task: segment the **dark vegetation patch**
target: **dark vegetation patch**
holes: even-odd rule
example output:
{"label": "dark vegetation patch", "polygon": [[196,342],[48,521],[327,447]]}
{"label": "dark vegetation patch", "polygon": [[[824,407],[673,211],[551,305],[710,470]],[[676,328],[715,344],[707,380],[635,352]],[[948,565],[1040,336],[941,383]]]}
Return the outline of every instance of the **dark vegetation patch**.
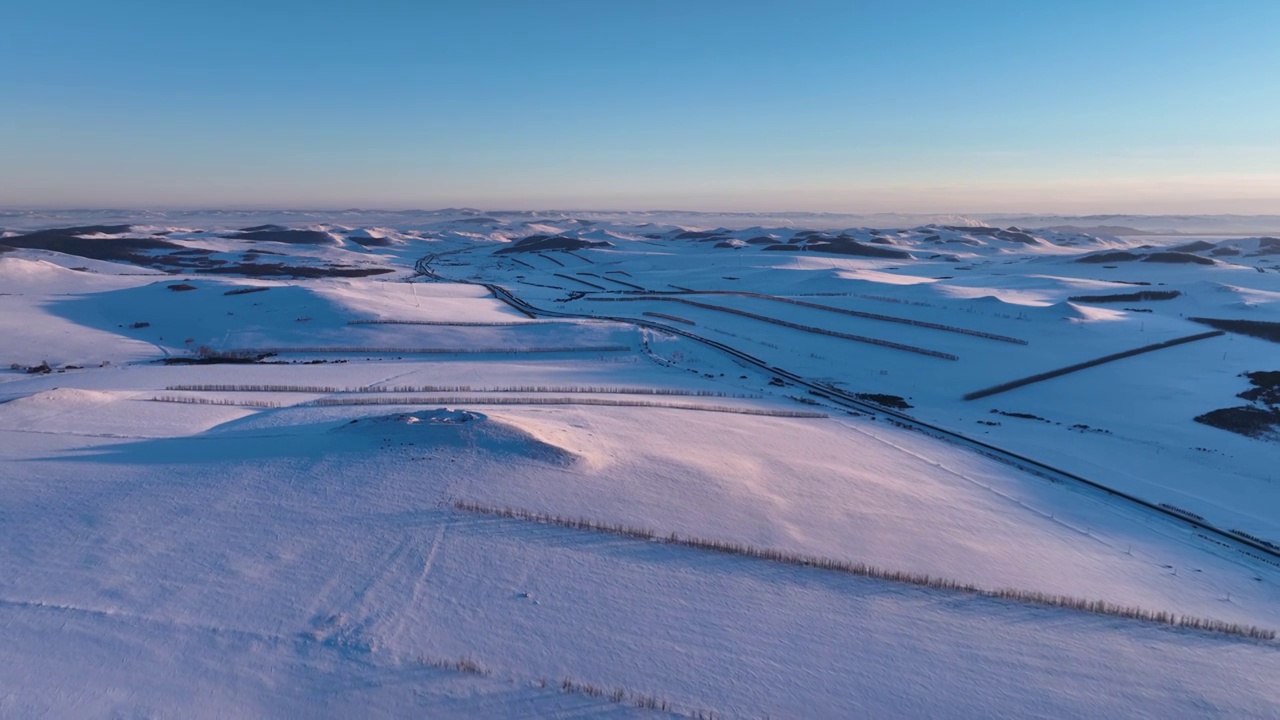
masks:
{"label": "dark vegetation patch", "polygon": [[775,244],[762,248],[766,251],[799,251],[803,249],[799,245]]}
{"label": "dark vegetation patch", "polygon": [[1273,342],[1280,342],[1280,323],[1275,322],[1191,317],[1190,320],[1221,330],[1255,337]]}
{"label": "dark vegetation patch", "polygon": [[991,237],[1008,241],[1026,244],[1038,244],[1040,241],[1020,229],[1013,227],[1006,229],[991,227],[944,226],[945,229],[975,236]]}
{"label": "dark vegetation patch", "polygon": [[238,288],[226,291],[222,294],[228,296],[248,294],[266,291],[271,287],[259,286],[254,287],[248,287]]}
{"label": "dark vegetation patch", "polygon": [[140,321],[129,324],[130,329],[141,329],[145,328],[150,327],[150,323],[146,321]]}
{"label": "dark vegetation patch", "polygon": [[16,248],[6,245],[0,244],[0,254],[8,252],[15,251]]}
{"label": "dark vegetation patch", "polygon": [[811,242],[807,244],[807,249],[816,252],[844,255],[900,259],[912,259],[913,257],[910,253],[902,250],[860,243],[850,238],[848,239],[842,237],[823,242]]}
{"label": "dark vegetation patch", "polygon": [[262,232],[280,232],[289,230],[286,227],[273,224],[265,224],[239,229],[239,232],[245,233]]}
{"label": "dark vegetation patch", "polygon": [[1142,262],[1153,262],[1179,264],[1189,264],[1212,265],[1217,264],[1210,258],[1206,258],[1191,254],[1178,252],[1157,252],[1146,256]]}
{"label": "dark vegetation patch", "polygon": [[265,229],[242,232],[225,237],[232,239],[260,242],[275,242],[300,245],[331,245],[336,243],[333,237],[323,231],[307,230]]}
{"label": "dark vegetation patch", "polygon": [[276,354],[269,352],[258,352],[237,350],[227,351],[215,350],[206,346],[200,346],[192,356],[162,358],[160,362],[165,365],[198,365],[221,364],[250,364],[259,362]]}
{"label": "dark vegetation patch", "polygon": [[855,396],[860,400],[884,407],[901,410],[911,409],[913,406],[906,402],[904,398],[895,395],[875,393],[855,393]]}
{"label": "dark vegetation patch", "polygon": [[494,252],[495,255],[525,252],[568,251],[602,247],[613,247],[612,243],[605,241],[590,241],[578,238],[572,238],[561,236],[532,235]]}
{"label": "dark vegetation patch", "polygon": [[1219,257],[1224,257],[1237,256],[1241,254],[1241,252],[1238,248],[1226,247],[1221,247],[1213,249],[1208,253],[1212,256]]}
{"label": "dark vegetation patch", "polygon": [[715,231],[684,231],[674,236],[674,239],[682,239],[702,240],[719,239],[723,237],[723,232]]}
{"label": "dark vegetation patch", "polygon": [[1040,421],[1047,423],[1051,421],[1033,414],[1018,412],[1007,412],[996,409],[992,409],[990,412],[994,414],[998,414],[1003,416],[1024,419]]}
{"label": "dark vegetation patch", "polygon": [[758,236],[745,240],[746,243],[753,245],[765,245],[772,244],[776,242],[774,238],[767,236]]}
{"label": "dark vegetation patch", "polygon": [[5,238],[4,244],[13,248],[47,250],[90,259],[124,262],[147,265],[155,260],[142,252],[157,250],[184,250],[182,246],[169,241],[151,238],[116,238],[100,239],[80,237],[84,235],[105,234],[120,234],[132,231],[131,225],[104,226],[98,225],[43,230],[19,236]]}
{"label": "dark vegetation patch", "polygon": [[1106,295],[1087,295],[1072,296],[1067,299],[1073,302],[1103,303],[1118,302],[1136,302],[1170,300],[1180,296],[1182,292],[1175,290],[1169,291],[1141,291],[1133,293],[1126,293]]}
{"label": "dark vegetation patch", "polygon": [[386,247],[394,244],[390,238],[382,237],[348,236],[347,239],[363,247]]}
{"label": "dark vegetation patch", "polygon": [[1249,401],[1252,405],[1218,409],[1193,418],[1197,422],[1253,438],[1263,438],[1275,436],[1280,429],[1280,399],[1280,371],[1256,371],[1242,374],[1254,387],[1237,394],[1239,398]]}
{"label": "dark vegetation patch", "polygon": [[261,264],[243,263],[243,264],[204,268],[202,272],[212,274],[232,274],[253,277],[275,276],[295,278],[364,277],[394,272],[392,268],[354,268],[291,266],[280,263],[269,263]]}
{"label": "dark vegetation patch", "polygon": [[1274,434],[1280,426],[1280,410],[1251,406],[1241,406],[1211,411],[1193,418],[1197,422],[1253,438],[1264,438]]}
{"label": "dark vegetation patch", "polygon": [[28,374],[50,374],[53,370],[46,360],[37,365],[26,368],[25,372]]}
{"label": "dark vegetation patch", "polygon": [[716,243],[712,248],[722,248],[733,249],[739,247],[730,241],[722,241]]}
{"label": "dark vegetation patch", "polygon": [[1142,256],[1126,251],[1113,251],[1083,256],[1075,261],[1082,263],[1092,263],[1099,264],[1138,260]]}
{"label": "dark vegetation patch", "polygon": [[1280,371],[1259,371],[1244,373],[1254,387],[1239,394],[1238,397],[1249,401],[1273,406],[1280,405]]}
{"label": "dark vegetation patch", "polygon": [[198,289],[196,286],[185,283],[180,283],[167,286],[169,290],[177,292],[193,291]]}

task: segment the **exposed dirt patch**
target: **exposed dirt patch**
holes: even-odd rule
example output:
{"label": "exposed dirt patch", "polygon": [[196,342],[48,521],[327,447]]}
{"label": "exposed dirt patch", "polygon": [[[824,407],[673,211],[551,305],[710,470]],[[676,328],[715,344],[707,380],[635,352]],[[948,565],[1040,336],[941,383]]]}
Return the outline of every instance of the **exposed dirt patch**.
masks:
{"label": "exposed dirt patch", "polygon": [[861,400],[884,407],[901,410],[909,409],[913,407],[904,398],[894,395],[875,393],[855,393],[855,397]]}

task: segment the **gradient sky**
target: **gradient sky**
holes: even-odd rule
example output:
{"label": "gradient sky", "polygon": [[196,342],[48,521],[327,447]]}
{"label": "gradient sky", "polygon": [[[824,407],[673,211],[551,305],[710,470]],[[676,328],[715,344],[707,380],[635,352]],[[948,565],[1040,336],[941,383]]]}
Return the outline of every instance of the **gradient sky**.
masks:
{"label": "gradient sky", "polygon": [[402,0],[335,1],[13,0],[0,8],[3,47],[0,74],[0,207],[431,207],[984,212],[1280,213],[1280,3],[1275,0],[1160,0],[973,2],[954,0],[810,1]]}

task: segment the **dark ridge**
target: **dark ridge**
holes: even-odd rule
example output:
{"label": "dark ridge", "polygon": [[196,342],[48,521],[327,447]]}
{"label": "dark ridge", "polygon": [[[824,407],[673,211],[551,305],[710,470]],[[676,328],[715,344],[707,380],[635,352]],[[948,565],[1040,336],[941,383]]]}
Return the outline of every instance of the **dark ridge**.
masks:
{"label": "dark ridge", "polygon": [[1175,290],[1170,291],[1141,291],[1133,293],[1126,293],[1107,295],[1090,295],[1070,296],[1068,300],[1074,302],[1105,303],[1116,302],[1135,302],[1169,300],[1180,296],[1182,292]]}
{"label": "dark ridge", "polygon": [[229,290],[222,293],[226,296],[230,296],[249,294],[266,291],[272,288],[269,287],[261,286],[253,286],[251,287],[246,287]]}
{"label": "dark ridge", "polygon": [[722,239],[723,233],[716,231],[684,231],[674,236],[674,239],[694,239],[698,240],[709,239]]}
{"label": "dark ridge", "polygon": [[206,256],[214,254],[215,251],[211,250],[193,248],[172,252],[168,254],[171,257],[200,256]]}
{"label": "dark ridge", "polygon": [[155,260],[151,257],[140,253],[150,250],[183,250],[182,246],[169,241],[149,238],[123,238],[97,239],[78,237],[83,234],[115,234],[127,232],[132,228],[128,225],[113,226],[87,226],[45,230],[4,239],[4,244],[13,248],[35,249],[57,252],[90,259],[148,264]]}
{"label": "dark ridge", "polygon": [[766,251],[799,251],[803,249],[799,245],[779,244],[775,244],[762,248]]}
{"label": "dark ridge", "polygon": [[1181,252],[1185,253],[1200,252],[1213,249],[1217,246],[1205,241],[1194,241],[1189,243],[1175,247],[1169,248],[1169,252]]}
{"label": "dark ridge", "polygon": [[1141,256],[1127,251],[1112,251],[1089,255],[1077,259],[1076,262],[1083,263],[1106,263],[1139,260]]}
{"label": "dark ridge", "polygon": [[264,224],[240,229],[239,232],[249,233],[258,232],[281,232],[289,230],[286,227],[272,224]]}
{"label": "dark ridge", "polygon": [[1143,262],[1153,262],[1187,264],[1216,265],[1215,261],[1210,258],[1201,257],[1196,255],[1186,253],[1174,252],[1155,252],[1143,258]]}
{"label": "dark ridge", "polygon": [[322,231],[306,230],[261,230],[244,232],[224,237],[232,239],[260,242],[276,242],[303,245],[323,245],[336,244],[335,240],[328,234]]}
{"label": "dark ridge", "polygon": [[123,224],[125,225],[96,225],[61,228],[52,228],[28,233],[25,237],[63,237],[96,234],[114,235],[127,233],[132,231],[133,225]]}
{"label": "dark ridge", "polygon": [[1217,247],[1209,252],[1209,255],[1216,257],[1220,257],[1237,256],[1241,254],[1241,252],[1238,248],[1228,247]]}
{"label": "dark ridge", "polygon": [[1275,322],[1192,317],[1188,319],[1217,329],[1255,337],[1273,342],[1280,343],[1280,323]]}
{"label": "dark ridge", "polygon": [[457,219],[453,221],[454,223],[471,224],[490,224],[499,222],[498,220],[488,217],[480,217],[476,218],[467,218]]}
{"label": "dark ridge", "polygon": [[721,242],[717,242],[712,248],[726,248],[731,249],[739,247],[728,241],[723,241]]}
{"label": "dark ridge", "polygon": [[560,236],[533,235],[520,240],[515,243],[497,250],[493,254],[498,255],[525,252],[568,251],[605,247],[613,247],[612,243],[605,241],[590,241],[578,238],[572,238]]}
{"label": "dark ridge", "polygon": [[776,240],[768,236],[758,236],[749,239],[744,242],[754,245],[767,244],[772,244],[776,242]]}
{"label": "dark ridge", "polygon": [[6,245],[0,245],[0,254],[8,252],[15,251],[16,248]]}
{"label": "dark ridge", "polygon": [[837,238],[828,242],[811,242],[806,246],[808,250],[831,254],[899,259],[913,259],[912,255],[907,251],[864,244],[851,240],[841,240]]}
{"label": "dark ridge", "polygon": [[370,237],[348,236],[347,239],[363,247],[385,247],[393,244],[390,239],[383,237]]}

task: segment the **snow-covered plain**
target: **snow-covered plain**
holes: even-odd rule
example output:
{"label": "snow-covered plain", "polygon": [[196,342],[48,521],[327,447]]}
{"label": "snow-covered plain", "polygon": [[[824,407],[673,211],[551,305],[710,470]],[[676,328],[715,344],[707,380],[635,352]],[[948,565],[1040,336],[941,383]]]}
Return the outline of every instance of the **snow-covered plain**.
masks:
{"label": "snow-covered plain", "polygon": [[[445,212],[378,216],[355,212],[321,216],[224,214],[5,215],[0,254],[0,394],[0,717],[663,717],[1277,717],[1280,708],[1280,644],[983,597],[461,510],[462,501],[816,556],[998,588],[1036,591],[1280,629],[1280,567],[1157,513],[1077,485],[1051,482],[967,449],[843,407],[700,342],[614,319],[528,317],[473,282],[499,284],[538,309],[667,323],[840,390],[904,397],[913,416],[1278,543],[1277,439],[1239,435],[1192,420],[1214,409],[1244,404],[1245,372],[1280,370],[1275,342],[1235,332],[1137,356],[974,401],[964,393],[1076,362],[1209,330],[1189,317],[1280,322],[1280,243],[1263,237],[1105,236],[1077,230],[1004,230],[956,217],[895,230],[835,224],[841,218],[789,216],[773,224],[675,224],[669,215]],[[106,223],[131,225],[69,234],[104,244],[40,246],[29,230]],[[120,259],[100,250],[127,239],[166,243]],[[1080,300],[1090,296],[1177,291],[1172,299]],[[794,326],[927,349],[922,355]],[[434,278],[417,275],[414,263],[430,255]],[[1044,225],[1102,225],[1055,218]]]}

